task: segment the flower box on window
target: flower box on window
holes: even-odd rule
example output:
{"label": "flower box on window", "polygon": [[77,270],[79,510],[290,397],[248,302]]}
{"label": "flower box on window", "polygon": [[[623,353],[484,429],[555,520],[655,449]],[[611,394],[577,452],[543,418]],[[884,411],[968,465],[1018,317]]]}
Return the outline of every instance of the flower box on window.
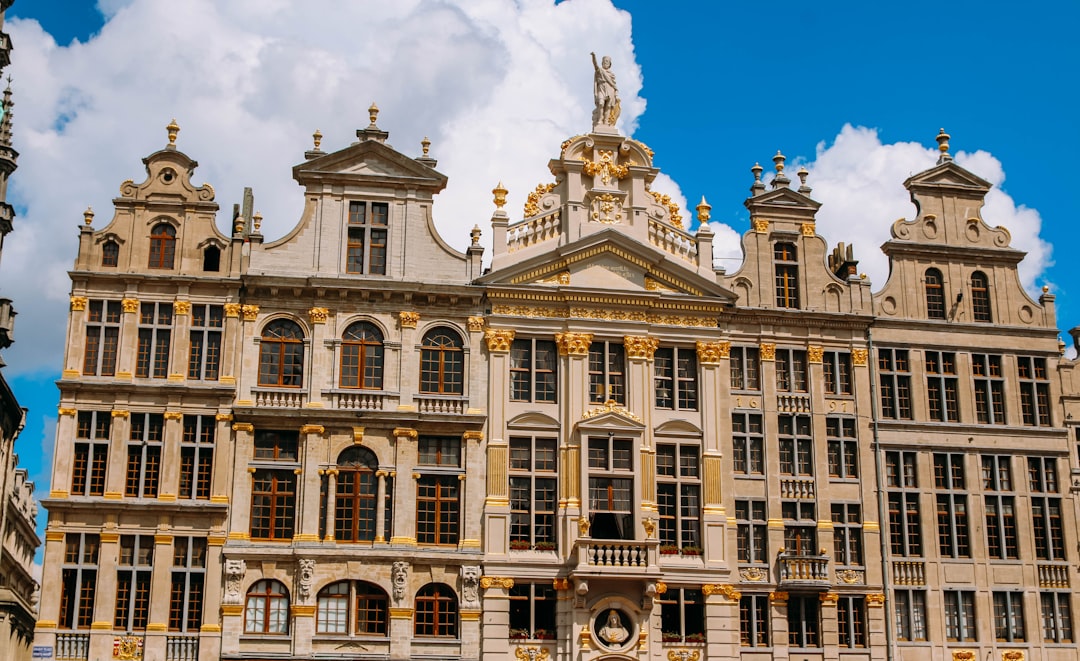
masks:
{"label": "flower box on window", "polygon": [[554,640],[556,636],[554,631],[543,629],[537,629],[533,634],[533,639],[538,640]]}
{"label": "flower box on window", "polygon": [[514,628],[516,629],[510,629],[509,634],[509,640],[525,640],[529,638],[529,631],[526,629]]}
{"label": "flower box on window", "polygon": [[681,554],[684,556],[702,556],[702,548],[695,546],[685,546],[681,548]]}
{"label": "flower box on window", "polygon": [[533,548],[538,551],[554,551],[556,547],[555,542],[551,541],[542,541],[535,543]]}
{"label": "flower box on window", "polygon": [[706,643],[706,635],[703,633],[693,633],[685,635],[685,643]]}
{"label": "flower box on window", "polygon": [[664,631],[666,632],[662,632],[662,642],[682,642],[682,635],[676,632]]}
{"label": "flower box on window", "polygon": [[678,555],[680,551],[678,546],[673,544],[661,544],[659,547],[659,551],[660,555]]}
{"label": "flower box on window", "polygon": [[522,540],[514,539],[510,541],[510,550],[529,550],[531,546],[529,540]]}

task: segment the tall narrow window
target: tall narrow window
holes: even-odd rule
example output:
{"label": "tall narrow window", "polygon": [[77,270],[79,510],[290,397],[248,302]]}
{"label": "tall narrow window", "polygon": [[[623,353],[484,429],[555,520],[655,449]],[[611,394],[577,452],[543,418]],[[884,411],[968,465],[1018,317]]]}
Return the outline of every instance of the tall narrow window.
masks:
{"label": "tall narrow window", "polygon": [[458,544],[460,525],[460,489],[462,472],[461,439],[452,437],[421,436],[418,441],[418,467],[416,513],[417,540],[419,544],[451,546]]}
{"label": "tall narrow window", "polygon": [[464,370],[464,355],[462,337],[456,332],[448,328],[436,328],[425,333],[422,343],[421,358],[420,393],[459,395],[463,394]]}
{"label": "tall narrow window", "polygon": [[705,642],[705,618],[704,599],[702,591],[682,588],[672,588],[656,599],[660,603],[661,615],[662,642]]}
{"label": "tall narrow window", "polygon": [[963,558],[970,557],[969,536],[969,527],[966,484],[964,468],[964,454],[935,453],[933,457],[936,498],[936,512],[939,546],[939,552],[942,557]]}
{"label": "tall narrow window", "polygon": [[338,541],[353,542],[371,542],[375,540],[377,515],[378,459],[374,453],[364,447],[351,447],[343,451],[337,458],[337,474],[335,501],[334,532],[334,539]]}
{"label": "tall narrow window", "polygon": [[588,439],[589,495],[589,506],[591,519],[590,536],[596,539],[634,539],[633,520],[633,491],[634,479],[633,442],[629,439],[610,436],[595,436]]}
{"label": "tall narrow window", "polygon": [[198,632],[202,624],[202,611],[205,583],[207,538],[191,537],[174,537],[170,596],[169,627],[170,631],[188,632]]}
{"label": "tall narrow window", "polygon": [[1043,637],[1044,642],[1049,643],[1066,644],[1074,642],[1070,602],[1072,594],[1064,590],[1063,592],[1044,592],[1040,594],[1040,602],[1042,619]]}
{"label": "tall narrow window", "polygon": [[458,609],[456,595],[450,587],[443,584],[428,584],[419,590],[415,598],[414,635],[418,637],[433,637],[454,638],[458,637]]}
{"label": "tall narrow window", "polygon": [[813,476],[814,472],[813,461],[813,439],[811,433],[811,420],[809,415],[778,415],[778,434],[780,469],[780,474],[794,476]]}
{"label": "tall narrow window", "polygon": [[1023,424],[1030,426],[1051,426],[1049,383],[1049,379],[1046,366],[1046,358],[1021,356],[1017,358],[1018,364],[1018,372],[1021,400],[1021,408]]}
{"label": "tall narrow window", "polygon": [[811,501],[799,501],[792,500],[781,502],[781,511],[784,527],[784,553],[788,555],[801,556],[817,556],[819,552],[819,547],[817,543],[817,524],[815,503]]}
{"label": "tall narrow window", "polygon": [[150,237],[149,268],[162,269],[172,269],[174,265],[176,237],[176,229],[167,223],[159,223],[153,227]]}
{"label": "tall narrow window", "polygon": [[622,343],[595,341],[590,344],[588,359],[589,363],[590,403],[604,403],[608,400],[612,400],[619,404],[626,404],[625,357],[624,350]]}
{"label": "tall narrow window", "polygon": [[211,245],[205,248],[203,252],[203,272],[218,272],[220,269],[220,260],[221,250],[217,246]]}
{"label": "tall narrow window", "polygon": [[929,319],[946,319],[945,299],[943,289],[943,280],[941,272],[935,268],[929,268],[925,273],[924,277],[927,313]]}
{"label": "tall narrow window", "polygon": [[278,581],[264,579],[253,584],[246,595],[245,606],[244,632],[259,634],[287,634],[289,621],[289,598],[288,593],[284,586]]}
{"label": "tall narrow window", "polygon": [[171,332],[173,317],[173,307],[171,303],[141,303],[140,308],[135,376],[143,378],[164,378],[168,377],[169,356],[171,344]]}
{"label": "tall narrow window", "polygon": [[351,201],[349,205],[348,226],[348,237],[346,267],[346,273],[382,275],[386,274],[388,211],[388,203]]}
{"label": "tall narrow window", "polygon": [[657,502],[659,510],[659,536],[661,544],[676,546],[683,549],[701,549],[701,495],[700,446],[696,444],[675,444],[657,443],[656,449],[657,489]]}
{"label": "tall narrow window", "polygon": [[762,423],[762,418],[760,414],[737,411],[732,413],[732,430],[734,470],[737,475],[764,475],[765,468],[764,455],[764,439]]}
{"label": "tall narrow window", "polygon": [[955,354],[951,352],[925,351],[927,387],[928,411],[931,420],[941,422],[955,422],[959,420],[958,407],[958,389],[956,371]]}
{"label": "tall narrow window", "polygon": [[829,472],[830,477],[836,479],[857,479],[859,475],[858,454],[858,443],[855,418],[831,416],[826,419],[826,426]]}
{"label": "tall narrow window", "polygon": [[223,306],[217,305],[196,304],[191,307],[191,323],[187,378],[191,380],[199,380],[218,381],[220,368],[223,326]]}
{"label": "tall narrow window", "polygon": [[555,342],[536,339],[515,339],[511,345],[510,364],[510,397],[512,401],[518,401],[544,403],[555,403],[557,394],[557,376],[558,356]]}
{"label": "tall narrow window", "polygon": [[738,562],[743,563],[764,564],[768,563],[766,505],[764,500],[736,500],[737,540]]}
{"label": "tall narrow window", "polygon": [[927,625],[926,592],[922,590],[896,589],[893,596],[895,606],[896,636],[898,640],[908,642],[927,640]]}
{"label": "tall narrow window", "polygon": [[90,300],[87,309],[86,334],[83,371],[83,375],[110,376],[115,375],[121,317],[121,301]]}
{"label": "tall narrow window", "polygon": [[153,535],[121,535],[118,563],[114,628],[121,631],[145,630],[149,618],[150,584],[153,563],[154,539]]}
{"label": "tall narrow window", "polygon": [[1023,608],[1023,592],[1002,592],[993,592],[994,625],[995,639],[1000,642],[1026,642],[1026,633]]}
{"label": "tall narrow window", "polygon": [[1049,457],[1029,457],[1028,466],[1031,495],[1032,519],[1036,556],[1040,560],[1065,560],[1065,547],[1063,534],[1062,507],[1061,499],[1053,494],[1058,494],[1056,459]]}
{"label": "tall narrow window", "polygon": [[790,647],[803,648],[814,648],[821,647],[819,598],[815,595],[802,594],[798,595],[792,594],[788,601],[788,642]]}
{"label": "tall narrow window", "polygon": [[257,469],[252,476],[252,494],[250,534],[251,539],[274,540],[289,540],[293,537],[296,499],[296,483],[297,475],[291,470]]}
{"label": "tall narrow window", "polygon": [[86,533],[65,533],[64,538],[64,553],[62,569],[62,584],[58,625],[60,629],[89,629],[93,620],[96,591],[96,579],[99,557],[100,540],[99,535]]}
{"label": "tall narrow window", "polygon": [[266,325],[262,332],[259,348],[259,386],[300,387],[303,381],[304,345],[304,334],[299,325],[288,319],[277,319]]}
{"label": "tall narrow window", "polygon": [[775,364],[777,383],[777,390],[783,392],[808,392],[807,357],[805,350],[777,349],[775,356]]}
{"label": "tall narrow window", "polygon": [[946,639],[950,642],[973,642],[977,640],[977,632],[975,614],[975,606],[974,591],[957,591],[949,590],[944,592],[945,604],[945,621]]}
{"label": "tall narrow window", "polygon": [[164,420],[162,414],[134,413],[131,416],[129,440],[127,446],[127,461],[125,485],[125,496],[136,498],[157,498],[160,483],[162,450],[164,438]]}
{"label": "tall narrow window", "polygon": [[529,582],[523,583],[515,582],[509,593],[510,611],[509,615],[510,639],[554,640],[556,633],[556,614],[558,597],[549,580],[546,584]]}
{"label": "tall narrow window", "polygon": [[382,334],[376,326],[368,322],[356,322],[347,327],[343,335],[341,350],[339,383],[341,388],[382,389],[383,379],[383,363],[384,351]]}
{"label": "tall narrow window", "polygon": [[911,380],[908,356],[908,349],[886,349],[878,349],[879,386],[882,418],[912,420],[911,397]]}
{"label": "tall narrow window", "polygon": [[104,496],[104,490],[111,430],[111,413],[107,411],[80,411],[77,416],[77,423],[73,457],[71,489],[71,496]]}
{"label": "tall narrow window", "polygon": [[844,648],[863,648],[867,646],[866,629],[866,611],[865,596],[849,596],[845,595],[838,598],[837,605],[837,615],[839,634],[839,645]]}
{"label": "tall narrow window", "polygon": [[972,354],[972,366],[974,385],[976,419],[979,424],[996,424],[1001,425],[1006,424],[1004,396],[1004,380],[1001,368],[1001,355]]}
{"label": "tall narrow window", "polygon": [[759,349],[755,347],[731,347],[730,352],[730,384],[732,390],[743,390],[760,391]]}
{"label": "tall narrow window", "polygon": [[698,389],[697,384],[697,358],[694,349],[678,348],[658,348],[654,355],[654,367],[655,403],[657,408],[683,410],[697,410]]}
{"label": "tall narrow window", "polygon": [[118,266],[119,250],[119,244],[114,240],[111,239],[102,244],[102,260],[101,265],[104,267],[114,267]]}
{"label": "tall narrow window", "polygon": [[834,528],[834,561],[837,565],[846,566],[863,566],[862,526],[860,505],[855,503],[833,503],[831,507],[832,520]]}
{"label": "tall narrow window", "polygon": [[740,598],[740,644],[744,647],[767,647],[771,645],[769,637],[769,627],[770,609],[767,595],[745,595]]}
{"label": "tall narrow window", "polygon": [[989,287],[987,276],[982,271],[975,271],[971,277],[971,288],[973,320],[977,322],[992,322],[992,314]]}
{"label": "tall narrow window", "polygon": [[214,416],[184,415],[183,420],[183,432],[181,442],[179,497],[185,499],[209,500],[210,496],[213,462],[213,456],[216,433],[216,422]]}
{"label": "tall narrow window", "polygon": [[558,498],[557,483],[557,442],[555,438],[524,436],[511,436],[509,440],[510,450],[510,472],[509,479],[511,516],[510,547],[516,550],[534,549],[541,550],[554,550],[556,539],[555,518]]}
{"label": "tall narrow window", "polygon": [[916,454],[912,452],[888,451],[886,455],[886,478],[890,548],[893,555],[905,557],[918,557],[923,555],[922,546],[919,492],[916,476]]}
{"label": "tall narrow window", "polygon": [[798,280],[798,265],[797,248],[793,243],[780,242],[775,244],[774,251],[775,282],[776,294],[776,307],[781,308],[799,308]]}
{"label": "tall narrow window", "polygon": [[849,395],[853,394],[851,376],[851,356],[849,352],[826,351],[823,355],[823,371],[825,383],[826,393],[834,395]]}
{"label": "tall narrow window", "polygon": [[1011,457],[1004,455],[983,455],[982,460],[982,473],[985,504],[987,547],[989,557],[997,559],[1018,559],[1018,539],[1016,525],[1015,496],[1011,493],[1014,489],[1011,468]]}

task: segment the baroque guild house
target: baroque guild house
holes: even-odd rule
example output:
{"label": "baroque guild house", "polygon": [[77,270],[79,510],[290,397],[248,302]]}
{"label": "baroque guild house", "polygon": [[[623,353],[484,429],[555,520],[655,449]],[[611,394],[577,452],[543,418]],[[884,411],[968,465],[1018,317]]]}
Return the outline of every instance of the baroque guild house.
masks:
{"label": "baroque guild house", "polygon": [[769,184],[754,166],[743,263],[733,274],[713,267],[708,203],[696,205],[696,221],[652,185],[659,173],[648,146],[615,130],[619,101],[608,59],[596,64],[597,109],[592,131],[563,141],[520,217],[511,217],[502,185],[495,188],[491,266],[482,271],[479,227],[461,254],[436,232],[434,199],[447,182],[425,142],[417,158],[390,148],[374,107],[355,143],[323,152],[320,134],[293,173],[306,200],[300,220],[284,238],[265,242],[250,191],[233,213],[229,236],[217,231],[214,188],[192,184],[196,163],[177,149],[174,121],[165,148],[145,158],[146,179],[122,183],[112,219],[98,230],[89,211],[79,232],[50,498],[41,609],[34,644],[50,647],[55,659],[666,659],[675,660],[1074,659],[1077,443],[1080,381],[1060,348],[1051,293],[1032,301],[1020,285],[1007,229],[990,227],[979,212],[990,184],[953,163],[942,132],[938,165],[905,181],[917,211],[892,226],[890,280],[875,294],[848,247],[819,236],[805,170],[793,184],[778,152]]}

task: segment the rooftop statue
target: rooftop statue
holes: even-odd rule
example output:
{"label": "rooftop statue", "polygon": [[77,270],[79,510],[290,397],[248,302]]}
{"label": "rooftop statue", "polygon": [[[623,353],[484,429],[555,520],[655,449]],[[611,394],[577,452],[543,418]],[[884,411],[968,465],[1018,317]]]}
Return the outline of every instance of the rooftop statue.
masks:
{"label": "rooftop statue", "polygon": [[617,90],[615,73],[611,71],[611,58],[605,55],[598,65],[595,53],[591,53],[595,71],[594,84],[595,109],[593,115],[593,126],[601,125],[614,126],[619,116],[621,108]]}

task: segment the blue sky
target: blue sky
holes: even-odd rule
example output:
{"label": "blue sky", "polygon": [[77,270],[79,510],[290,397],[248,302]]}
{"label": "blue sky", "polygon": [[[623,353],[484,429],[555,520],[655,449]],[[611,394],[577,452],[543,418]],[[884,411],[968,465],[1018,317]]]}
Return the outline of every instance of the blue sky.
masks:
{"label": "blue sky", "polygon": [[[18,449],[43,494],[56,407],[67,284],[63,273],[74,254],[74,226],[87,202],[94,205],[102,228],[118,183],[141,174],[140,158],[163,145],[165,123],[179,113],[180,147],[203,164],[196,179],[214,184],[223,210],[238,200],[241,185],[255,185],[256,203],[280,236],[295,222],[284,209],[300,197],[287,176],[317,125],[327,136],[324,149],[348,145],[348,130],[367,123],[363,110],[376,95],[394,146],[407,153],[427,133],[451,186],[435,205],[453,218],[440,228],[455,245],[491,212],[489,190],[498,178],[514,180],[513,167],[529,168],[511,192],[511,206],[546,175],[546,164],[562,137],[586,131],[591,100],[589,50],[612,54],[632,134],[655,150],[655,161],[691,207],[705,194],[714,218],[741,234],[749,223],[743,205],[755,160],[768,169],[777,150],[810,168],[816,198],[824,204],[819,227],[831,244],[848,240],[873,273],[872,256],[892,221],[913,212],[900,183],[908,175],[931,164],[934,137],[941,126],[952,135],[952,153],[969,152],[965,165],[1000,184],[1001,197],[983,218],[1013,230],[1014,245],[1049,243],[1054,252],[1041,251],[1027,287],[1052,284],[1062,329],[1080,324],[1080,281],[1067,254],[1074,227],[1070,163],[1080,149],[1075,104],[1080,4],[1073,0],[1039,5],[1004,2],[659,3],[647,0],[616,0],[629,18],[599,0],[571,0],[554,9],[541,0],[487,0],[448,19],[440,3],[416,0],[408,17],[383,16],[384,26],[402,26],[390,58],[358,54],[347,31],[363,29],[360,19],[330,19],[335,3],[308,12],[322,17],[293,31],[268,10],[247,20],[244,0],[202,6],[202,13],[155,0],[109,0],[110,25],[91,2],[17,0],[4,27],[14,38],[15,142],[22,155],[13,182],[12,200],[20,216],[7,244],[0,287],[21,312],[5,372],[30,415]],[[19,251],[40,252],[37,233],[64,236],[55,265],[32,277]],[[441,30],[467,35],[449,47],[460,64],[431,74]],[[72,199],[45,199],[46,174],[62,170],[58,154],[63,152]],[[187,70],[211,71],[248,56],[259,59],[239,76],[187,75]],[[170,58],[142,71],[138,34]],[[304,47],[302,32],[314,34],[326,57],[298,66]],[[357,88],[352,96],[319,96],[339,79]],[[459,156],[463,145],[492,148],[472,162]],[[317,68],[321,84],[307,92],[308,75]],[[526,138],[542,132],[549,142],[534,148]],[[201,50],[220,59],[199,70]],[[885,273],[877,266],[874,289],[883,286]],[[172,12],[170,21],[155,20],[155,11]],[[62,289],[61,295],[36,295],[38,290]],[[263,179],[263,166],[281,179]],[[260,79],[288,80],[282,88]],[[232,52],[222,42],[245,45]],[[204,102],[185,105],[193,94]]]}

